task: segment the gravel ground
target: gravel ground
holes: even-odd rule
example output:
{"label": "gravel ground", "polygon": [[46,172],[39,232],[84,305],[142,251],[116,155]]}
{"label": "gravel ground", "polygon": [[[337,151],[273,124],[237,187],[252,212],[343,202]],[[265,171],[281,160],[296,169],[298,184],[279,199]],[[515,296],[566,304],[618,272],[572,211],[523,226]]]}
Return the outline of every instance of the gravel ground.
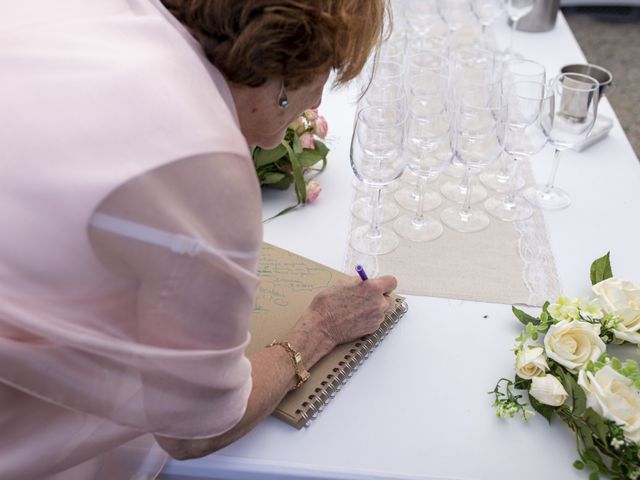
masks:
{"label": "gravel ground", "polygon": [[583,9],[565,9],[565,16],[576,38],[589,62],[602,66],[612,71],[615,87],[606,93],[638,157],[640,157],[640,10]]}

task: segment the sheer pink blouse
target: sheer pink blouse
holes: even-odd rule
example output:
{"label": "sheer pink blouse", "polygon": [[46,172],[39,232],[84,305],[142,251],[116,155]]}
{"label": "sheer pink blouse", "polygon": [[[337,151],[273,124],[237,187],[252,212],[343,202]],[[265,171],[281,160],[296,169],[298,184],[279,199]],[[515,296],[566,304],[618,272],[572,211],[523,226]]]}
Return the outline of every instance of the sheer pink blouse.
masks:
{"label": "sheer pink blouse", "polygon": [[[261,236],[260,193],[246,143],[240,131],[231,95],[223,77],[204,57],[198,45],[157,0],[34,0],[4,4],[0,21],[0,307],[0,479],[97,479],[152,478],[165,458],[149,433],[179,438],[200,438],[218,435],[233,427],[242,417],[251,388],[251,366],[244,354],[257,280],[255,272]],[[163,270],[156,296],[139,305],[140,283],[99,260],[89,240],[88,225],[101,202],[119,186],[171,164],[179,175],[189,175],[189,157],[207,157],[207,188],[192,193],[211,211],[204,219],[167,194],[160,183],[154,196],[173,226],[171,235],[200,242],[207,247],[197,252],[148,245]],[[144,221],[133,213],[130,222]]]}

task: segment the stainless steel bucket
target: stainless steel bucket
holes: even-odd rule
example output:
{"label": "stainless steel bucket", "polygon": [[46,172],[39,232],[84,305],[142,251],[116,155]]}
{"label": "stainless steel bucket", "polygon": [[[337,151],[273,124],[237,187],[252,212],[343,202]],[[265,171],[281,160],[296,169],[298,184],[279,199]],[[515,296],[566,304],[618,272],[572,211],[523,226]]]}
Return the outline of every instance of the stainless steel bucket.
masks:
{"label": "stainless steel bucket", "polygon": [[532,11],[518,21],[516,29],[527,32],[543,32],[548,31],[554,28],[560,4],[560,0],[536,0]]}

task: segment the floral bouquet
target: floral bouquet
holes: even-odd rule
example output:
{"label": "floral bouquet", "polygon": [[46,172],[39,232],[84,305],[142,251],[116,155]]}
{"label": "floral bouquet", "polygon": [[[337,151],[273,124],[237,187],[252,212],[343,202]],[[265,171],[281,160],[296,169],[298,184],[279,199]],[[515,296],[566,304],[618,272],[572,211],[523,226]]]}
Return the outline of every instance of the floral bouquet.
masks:
{"label": "floral bouquet", "polygon": [[283,141],[276,147],[272,149],[265,149],[258,147],[252,148],[252,156],[257,175],[261,186],[285,190],[294,184],[297,200],[296,204],[283,210],[272,218],[279,216],[301,205],[315,201],[321,192],[321,185],[316,181],[310,179],[325,169],[329,150],[324,143],[319,140],[326,137],[328,130],[328,125],[326,119],[318,113],[317,108],[306,111],[289,125]]}
{"label": "floral bouquet", "polygon": [[526,421],[533,413],[521,399],[527,390],[529,405],[550,422],[555,414],[575,433],[580,460],[574,461],[574,468],[581,469],[588,467],[591,471],[590,480],[597,480],[601,474],[614,479],[640,479],[640,370],[636,361],[631,359],[623,361],[607,353],[607,344],[640,344],[640,285],[613,277],[608,254],[592,263],[591,280],[595,298],[588,300],[569,299],[563,296],[553,304],[545,303],[538,318],[513,307],[513,312],[525,327],[516,340],[515,380],[501,379],[490,394],[495,395],[494,407],[498,417],[512,417],[519,413]]}

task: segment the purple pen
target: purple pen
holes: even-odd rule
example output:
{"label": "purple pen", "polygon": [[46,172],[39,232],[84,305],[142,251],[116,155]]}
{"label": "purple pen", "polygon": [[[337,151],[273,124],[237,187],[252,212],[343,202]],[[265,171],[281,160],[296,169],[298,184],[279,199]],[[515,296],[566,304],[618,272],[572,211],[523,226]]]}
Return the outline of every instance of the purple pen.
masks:
{"label": "purple pen", "polygon": [[357,273],[361,279],[363,281],[369,280],[368,279],[368,277],[362,265],[358,264],[355,267]]}

